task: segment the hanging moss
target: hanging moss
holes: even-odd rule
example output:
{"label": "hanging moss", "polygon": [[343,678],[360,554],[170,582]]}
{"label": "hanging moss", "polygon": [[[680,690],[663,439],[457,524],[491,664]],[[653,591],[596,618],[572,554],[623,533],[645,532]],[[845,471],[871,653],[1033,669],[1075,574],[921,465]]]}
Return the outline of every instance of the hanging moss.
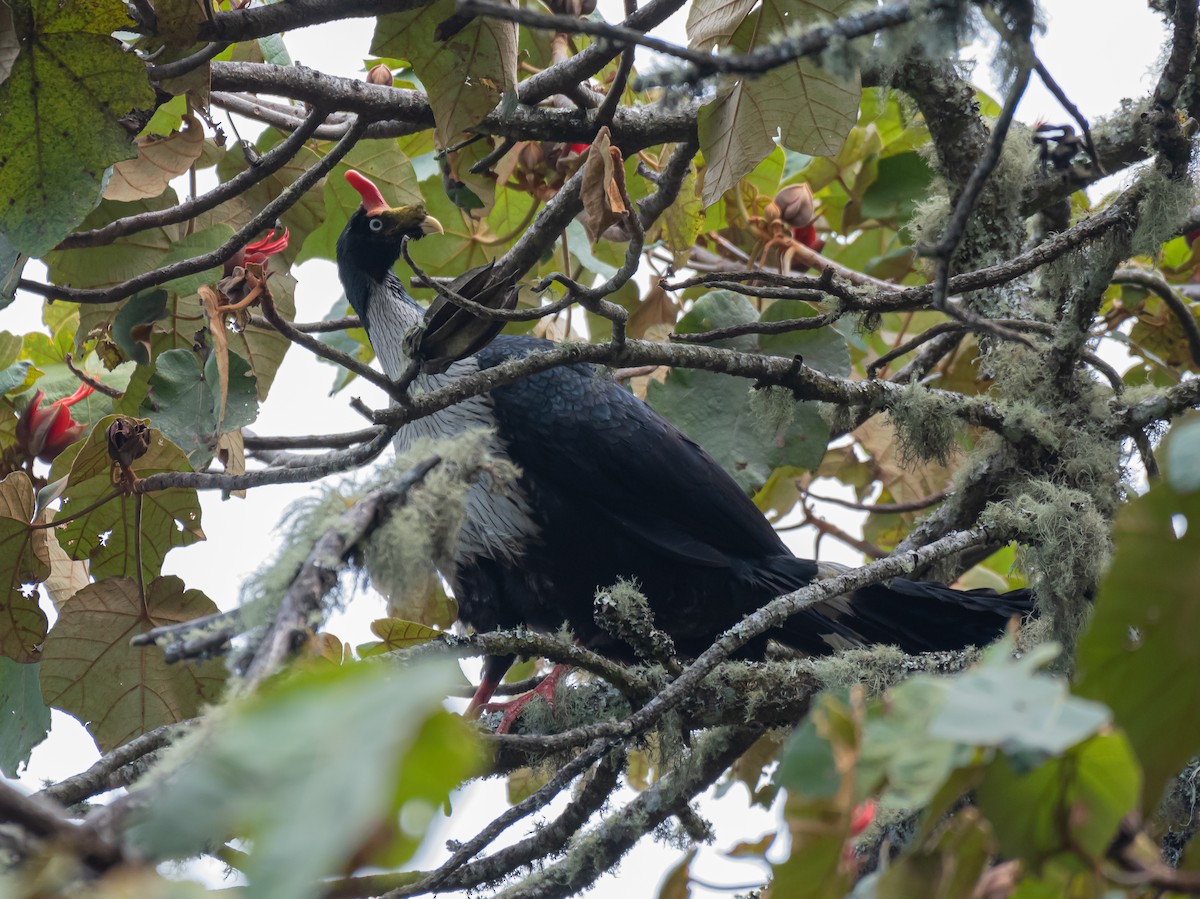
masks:
{"label": "hanging moss", "polygon": [[449,566],[454,545],[461,527],[469,488],[477,481],[488,481],[489,490],[504,492],[517,478],[517,469],[509,462],[498,460],[487,452],[492,432],[479,430],[442,440],[418,442],[386,470],[385,479],[400,478],[421,460],[437,454],[442,460],[408,496],[405,504],[397,509],[375,532],[365,553],[365,565],[374,586],[384,595],[399,595],[409,584],[426,582],[431,567],[444,570]]}
{"label": "hanging moss", "polygon": [[1055,639],[1070,649],[1089,609],[1088,594],[1105,571],[1110,553],[1109,519],[1098,508],[1092,495],[1045,479],[1029,480],[1007,501],[988,505],[982,517],[985,525],[999,528],[1016,536],[1020,544],[1017,555],[1018,564],[1030,579],[1044,613],[1050,613]]}
{"label": "hanging moss", "polygon": [[752,414],[755,428],[763,438],[772,438],[786,430],[792,423],[795,417],[797,401],[790,390],[776,385],[771,385],[758,388],[752,388],[749,392],[749,407]]}
{"label": "hanging moss", "polygon": [[889,415],[900,443],[902,463],[907,466],[919,461],[935,460],[944,466],[956,448],[955,440],[958,424],[956,413],[958,404],[951,399],[933,392],[919,383],[911,383],[900,392],[889,409]]}
{"label": "hanging moss", "polygon": [[[332,529],[342,527],[339,519],[358,497],[360,490],[354,482],[348,480],[336,485],[322,485],[316,494],[300,499],[285,510],[277,529],[281,536],[281,547],[271,563],[258,569],[243,583],[240,594],[242,606],[254,606],[259,603],[260,614],[265,620],[278,605],[319,538]],[[340,595],[335,587],[330,599],[336,603]]]}
{"label": "hanging moss", "polygon": [[1193,177],[1176,180],[1169,177],[1155,166],[1151,165],[1143,169],[1139,182],[1145,192],[1140,204],[1138,224],[1130,243],[1130,252],[1135,255],[1156,256],[1164,242],[1173,238],[1197,201],[1197,187]]}

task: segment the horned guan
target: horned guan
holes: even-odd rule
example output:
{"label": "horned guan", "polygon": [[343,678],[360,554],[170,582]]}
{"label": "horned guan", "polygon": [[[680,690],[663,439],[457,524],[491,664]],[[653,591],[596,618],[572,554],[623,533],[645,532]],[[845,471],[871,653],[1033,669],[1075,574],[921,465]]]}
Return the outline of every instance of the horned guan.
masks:
{"label": "horned guan", "polygon": [[[420,437],[449,437],[484,428],[490,453],[515,464],[520,473],[515,487],[497,491],[485,478],[470,486],[450,569],[442,572],[458,601],[461,620],[480,631],[521,626],[553,631],[566,622],[584,646],[625,658],[631,651],[596,624],[594,595],[623,579],[636,583],[651,608],[656,626],[671,636],[680,654],[696,656],[726,629],[773,598],[837,570],[827,564],[795,557],[734,479],[697,444],[595,365],[574,364],[548,370],[471,398],[401,428],[395,442],[401,450]],[[988,590],[959,591],[941,584],[896,578],[805,609],[776,631],[746,647],[746,656],[761,656],[769,637],[809,654],[827,654],[846,647],[891,643],[910,653],[985,644],[999,635],[1010,617],[1032,611],[1027,590],[1000,595]],[[401,241],[443,231],[421,205],[389,207],[377,187],[356,171],[345,176],[363,198],[337,242],[340,279],[388,377],[397,378],[410,366],[408,333],[422,322],[423,313],[392,269],[401,254]],[[429,391],[463,376],[551,346],[547,340],[501,334],[479,350],[436,373],[419,374],[416,386]],[[513,657],[488,657],[474,706],[490,698]]]}

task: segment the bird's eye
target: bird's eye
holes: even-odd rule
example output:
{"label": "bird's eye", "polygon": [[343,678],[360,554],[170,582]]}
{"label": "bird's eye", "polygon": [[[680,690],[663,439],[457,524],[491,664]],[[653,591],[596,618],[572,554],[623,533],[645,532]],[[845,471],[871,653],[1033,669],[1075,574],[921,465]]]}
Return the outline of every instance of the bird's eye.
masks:
{"label": "bird's eye", "polygon": [[374,232],[380,232],[383,228],[383,223],[381,219],[377,218],[373,218],[369,220],[369,229]]}

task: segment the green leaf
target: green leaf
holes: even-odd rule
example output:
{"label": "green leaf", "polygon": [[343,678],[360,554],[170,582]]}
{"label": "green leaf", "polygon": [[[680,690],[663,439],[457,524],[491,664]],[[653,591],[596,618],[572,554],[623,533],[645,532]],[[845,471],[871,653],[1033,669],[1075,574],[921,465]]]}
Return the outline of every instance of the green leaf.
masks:
{"label": "green leaf", "polygon": [[928,197],[934,173],[922,156],[914,152],[907,152],[881,159],[878,163],[878,176],[863,194],[859,211],[864,219],[872,218],[903,223],[908,221],[917,205]]}
{"label": "green leaf", "polygon": [[248,363],[235,353],[229,354],[229,382],[223,422],[218,422],[219,388],[216,352],[211,352],[202,370],[197,354],[189,350],[180,349],[163,352],[156,361],[155,374],[150,378],[148,394],[139,413],[149,416],[168,438],[185,452],[193,468],[202,468],[213,456],[221,433],[235,430],[253,422],[258,408],[255,382]]}
{"label": "green leaf", "polygon": [[[662,219],[665,243],[672,252],[676,265],[681,266],[686,262],[689,254],[704,223],[704,205],[697,191],[695,163],[691,162],[681,184],[678,195],[674,203],[664,211]],[[662,158],[666,158],[668,149],[664,148]]]}
{"label": "green leaf", "polygon": [[1168,481],[1174,491],[1180,494],[1186,494],[1200,491],[1200,415],[1192,414],[1176,422],[1167,441],[1164,460]]}
{"label": "green leaf", "polygon": [[1004,857],[1016,857],[1035,867],[1055,853],[1082,851],[1098,862],[1112,841],[1122,819],[1137,806],[1141,785],[1138,767],[1126,737],[1119,732],[1094,736],[1059,758],[1052,759],[1030,771],[1004,755],[992,761],[975,793],[978,804],[993,825]]}
{"label": "green leaf", "polygon": [[[228,224],[218,223],[207,229],[184,236],[173,242],[169,250],[155,265],[159,267],[210,253],[228,241],[233,235],[233,230]],[[172,290],[182,296],[187,296],[196,292],[200,286],[213,283],[221,276],[221,267],[215,266],[197,273],[172,280],[165,285],[167,289]]]}
{"label": "green leaf", "polygon": [[111,577],[86,586],[64,603],[57,622],[46,640],[41,667],[41,685],[47,703],[81,720],[105,753],[154,728],[192,718],[207,704],[217,700],[226,679],[224,663],[216,659],[198,663],[168,664],[159,646],[132,647],[129,639],[156,627],[187,621],[219,611],[214,603],[199,590],[187,589],[177,576],[164,576],[149,582],[144,599],[135,580],[127,577]]}
{"label": "green leaf", "polygon": [[[819,464],[828,442],[828,427],[814,403],[798,403],[790,423],[766,432],[750,404],[750,385],[745,380],[711,372],[675,368],[664,383],[650,382],[647,398],[651,405],[690,437],[700,443],[749,493],[757,490],[769,479],[774,469],[781,467],[813,468]],[[714,291],[702,296],[678,323],[677,333],[696,333],[757,320],[757,311],[745,297],[726,291]],[[739,350],[752,351],[759,345],[755,335],[745,335],[716,343]]]}
{"label": "green leaf", "polygon": [[[799,60],[774,68],[761,76],[732,79],[722,86],[713,100],[701,108],[697,125],[701,148],[706,164],[702,193],[705,206],[711,206],[774,149],[777,130],[783,145],[796,152],[823,156],[836,154],[857,119],[861,89],[857,75],[852,80],[837,79],[809,60]],[[764,4],[744,19],[730,40],[730,47],[745,53],[769,44],[786,32],[829,15],[835,19],[854,0],[764,0]]]}
{"label": "green leaf", "polygon": [[943,709],[948,696],[950,681],[929,677],[915,677],[889,691],[887,702],[873,702],[865,730],[859,768],[859,776],[864,794],[875,784],[886,783],[888,802],[900,808],[920,808],[929,804],[955,771],[969,763],[974,750],[934,732],[931,723]]}
{"label": "green leaf", "polygon": [[1011,658],[1011,640],[1003,640],[989,651],[982,662],[954,679],[943,706],[930,727],[931,736],[973,745],[999,747],[1009,752],[1061,754],[1094,733],[1110,721],[1110,711],[1101,704],[1069,695],[1065,680],[1037,672],[1059,651],[1055,644],[1044,644],[1016,659]]}
{"label": "green leaf", "polygon": [[[372,621],[370,631],[380,638],[380,642],[364,644],[358,648],[361,655],[365,656],[382,654],[391,651],[425,643],[442,636],[442,632],[422,624],[397,618],[385,618]],[[368,647],[364,652],[363,647]]]}
{"label": "green leaf", "polygon": [[[761,351],[774,356],[800,357],[805,365],[827,374],[848,378],[851,370],[851,361],[846,339],[831,327],[823,327],[818,329],[793,331],[774,335],[760,335],[758,341]],[[776,300],[759,317],[760,322],[769,322],[816,317],[819,313],[806,303],[788,300]]]}
{"label": "green leaf", "polygon": [[[143,579],[148,582],[159,574],[164,557],[172,548],[188,545],[204,538],[200,525],[201,511],[196,489],[173,488],[130,496],[118,495],[85,512],[89,507],[114,493],[111,477],[112,462],[108,454],[105,431],[117,416],[109,416],[99,420],[71,463],[59,519],[79,515],[58,529],[59,542],[73,560],[90,559],[92,576],[137,575],[136,559],[140,553]],[[149,451],[133,463],[133,470],[140,478],[163,472],[192,470],[181,450],[152,429]]]}
{"label": "green leaf", "polygon": [[292,66],[293,62],[284,42],[282,34],[272,34],[258,39],[258,44],[265,63],[282,66]]}
{"label": "green leaf", "polygon": [[[814,716],[808,715],[801,723],[783,746],[774,779],[777,784],[801,796],[812,799],[832,798],[837,792],[841,781],[831,743],[818,734]],[[814,704],[826,701],[827,694],[823,694]]]}
{"label": "green leaf", "polygon": [[460,133],[479,123],[496,107],[502,94],[515,90],[517,75],[517,30],[515,24],[485,17],[473,18],[456,34],[443,42],[434,38],[436,27],[455,13],[455,0],[436,0],[427,6],[379,17],[371,46],[374,55],[406,58],[425,86],[436,124],[435,134],[440,147],[450,146]]}
{"label": "green leaf", "polygon": [[[13,302],[24,267],[29,257],[19,251],[0,232],[0,310],[4,309]],[[0,2],[0,12],[4,5]]]}
{"label": "green leaf", "polygon": [[39,650],[47,631],[47,618],[40,608],[36,592],[27,592],[27,585],[43,581],[50,573],[50,561],[43,531],[29,528],[35,512],[35,496],[32,483],[25,471],[15,471],[0,482],[0,588],[3,598],[0,602],[0,654],[21,663],[36,662],[39,657]]}
{"label": "green leaf", "polygon": [[119,120],[135,108],[149,109],[155,100],[142,61],[124,50],[110,34],[129,25],[125,5],[119,0],[79,0],[65,5],[53,0],[11,0],[15,29],[23,49],[0,87],[0,201],[0,230],[20,252],[40,258],[85,217],[98,200],[105,170],[115,162],[135,155],[130,135]]}
{"label": "green leaf", "polygon": [[[1192,637],[1200,626],[1200,608],[1195,600],[1195,585],[1200,582],[1200,493],[1175,493],[1169,480],[1159,482],[1119,511],[1114,528],[1115,553],[1113,563],[1099,591],[1090,625],[1079,641],[1076,657],[1077,693],[1106,703],[1128,736],[1146,776],[1143,809],[1148,815],[1156,808],[1165,787],[1200,747],[1200,681],[1195,676],[1195,646]],[[1187,526],[1179,537],[1176,524]]]}
{"label": "green leaf", "polygon": [[28,360],[20,360],[0,371],[0,395],[15,392],[28,387],[30,371],[33,366],[32,362]]}
{"label": "green leaf", "polygon": [[[445,660],[428,660],[398,670],[380,664],[352,664],[309,669],[228,708],[152,802],[138,809],[129,836],[151,858],[184,857],[235,834],[248,839],[251,848],[243,871],[249,880],[246,896],[308,899],[322,894],[321,878],[346,870],[353,858],[391,865],[402,864],[418,847],[434,814],[463,778],[477,771],[481,759],[470,729],[461,719],[442,710],[441,701],[457,677],[457,667]],[[313,828],[313,821],[337,822],[337,826]]]}
{"label": "green leaf", "polygon": [[[46,254],[50,280],[56,284],[81,288],[108,287],[158,267],[175,242],[182,237],[179,226],[169,225],[140,231],[135,234],[119,238],[108,246],[56,251]],[[157,197],[129,202],[104,200],[83,221],[81,227],[88,230],[103,227],[118,219],[147,212],[158,211],[177,205],[178,199],[172,188]],[[90,328],[110,320],[115,310],[115,304],[88,304],[81,310],[81,326]]]}
{"label": "green leaf", "polygon": [[0,657],[0,758],[0,772],[10,778],[17,778],[20,766],[28,762],[33,748],[43,741],[49,732],[51,721],[50,711],[43,701],[40,686],[38,664],[21,664],[7,658]]}
{"label": "green leaf", "polygon": [[112,322],[112,339],[121,349],[127,358],[141,365],[150,363],[148,348],[148,326],[165,315],[168,295],[166,291],[160,288],[142,292],[122,303]]}

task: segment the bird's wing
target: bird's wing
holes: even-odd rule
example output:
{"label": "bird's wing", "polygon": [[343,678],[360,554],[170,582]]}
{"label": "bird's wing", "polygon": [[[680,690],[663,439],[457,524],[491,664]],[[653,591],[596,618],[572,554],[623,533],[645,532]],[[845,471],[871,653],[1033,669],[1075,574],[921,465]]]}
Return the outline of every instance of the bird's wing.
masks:
{"label": "bird's wing", "polygon": [[[726,566],[733,558],[752,559],[775,554],[789,554],[772,527],[732,478],[699,446],[637,398],[592,367],[581,365],[554,369],[495,390],[492,394],[500,434],[516,463],[526,469],[529,477],[561,493],[580,514],[599,513],[672,558],[705,565]],[[478,356],[482,368],[550,345],[532,338],[501,337]]]}

